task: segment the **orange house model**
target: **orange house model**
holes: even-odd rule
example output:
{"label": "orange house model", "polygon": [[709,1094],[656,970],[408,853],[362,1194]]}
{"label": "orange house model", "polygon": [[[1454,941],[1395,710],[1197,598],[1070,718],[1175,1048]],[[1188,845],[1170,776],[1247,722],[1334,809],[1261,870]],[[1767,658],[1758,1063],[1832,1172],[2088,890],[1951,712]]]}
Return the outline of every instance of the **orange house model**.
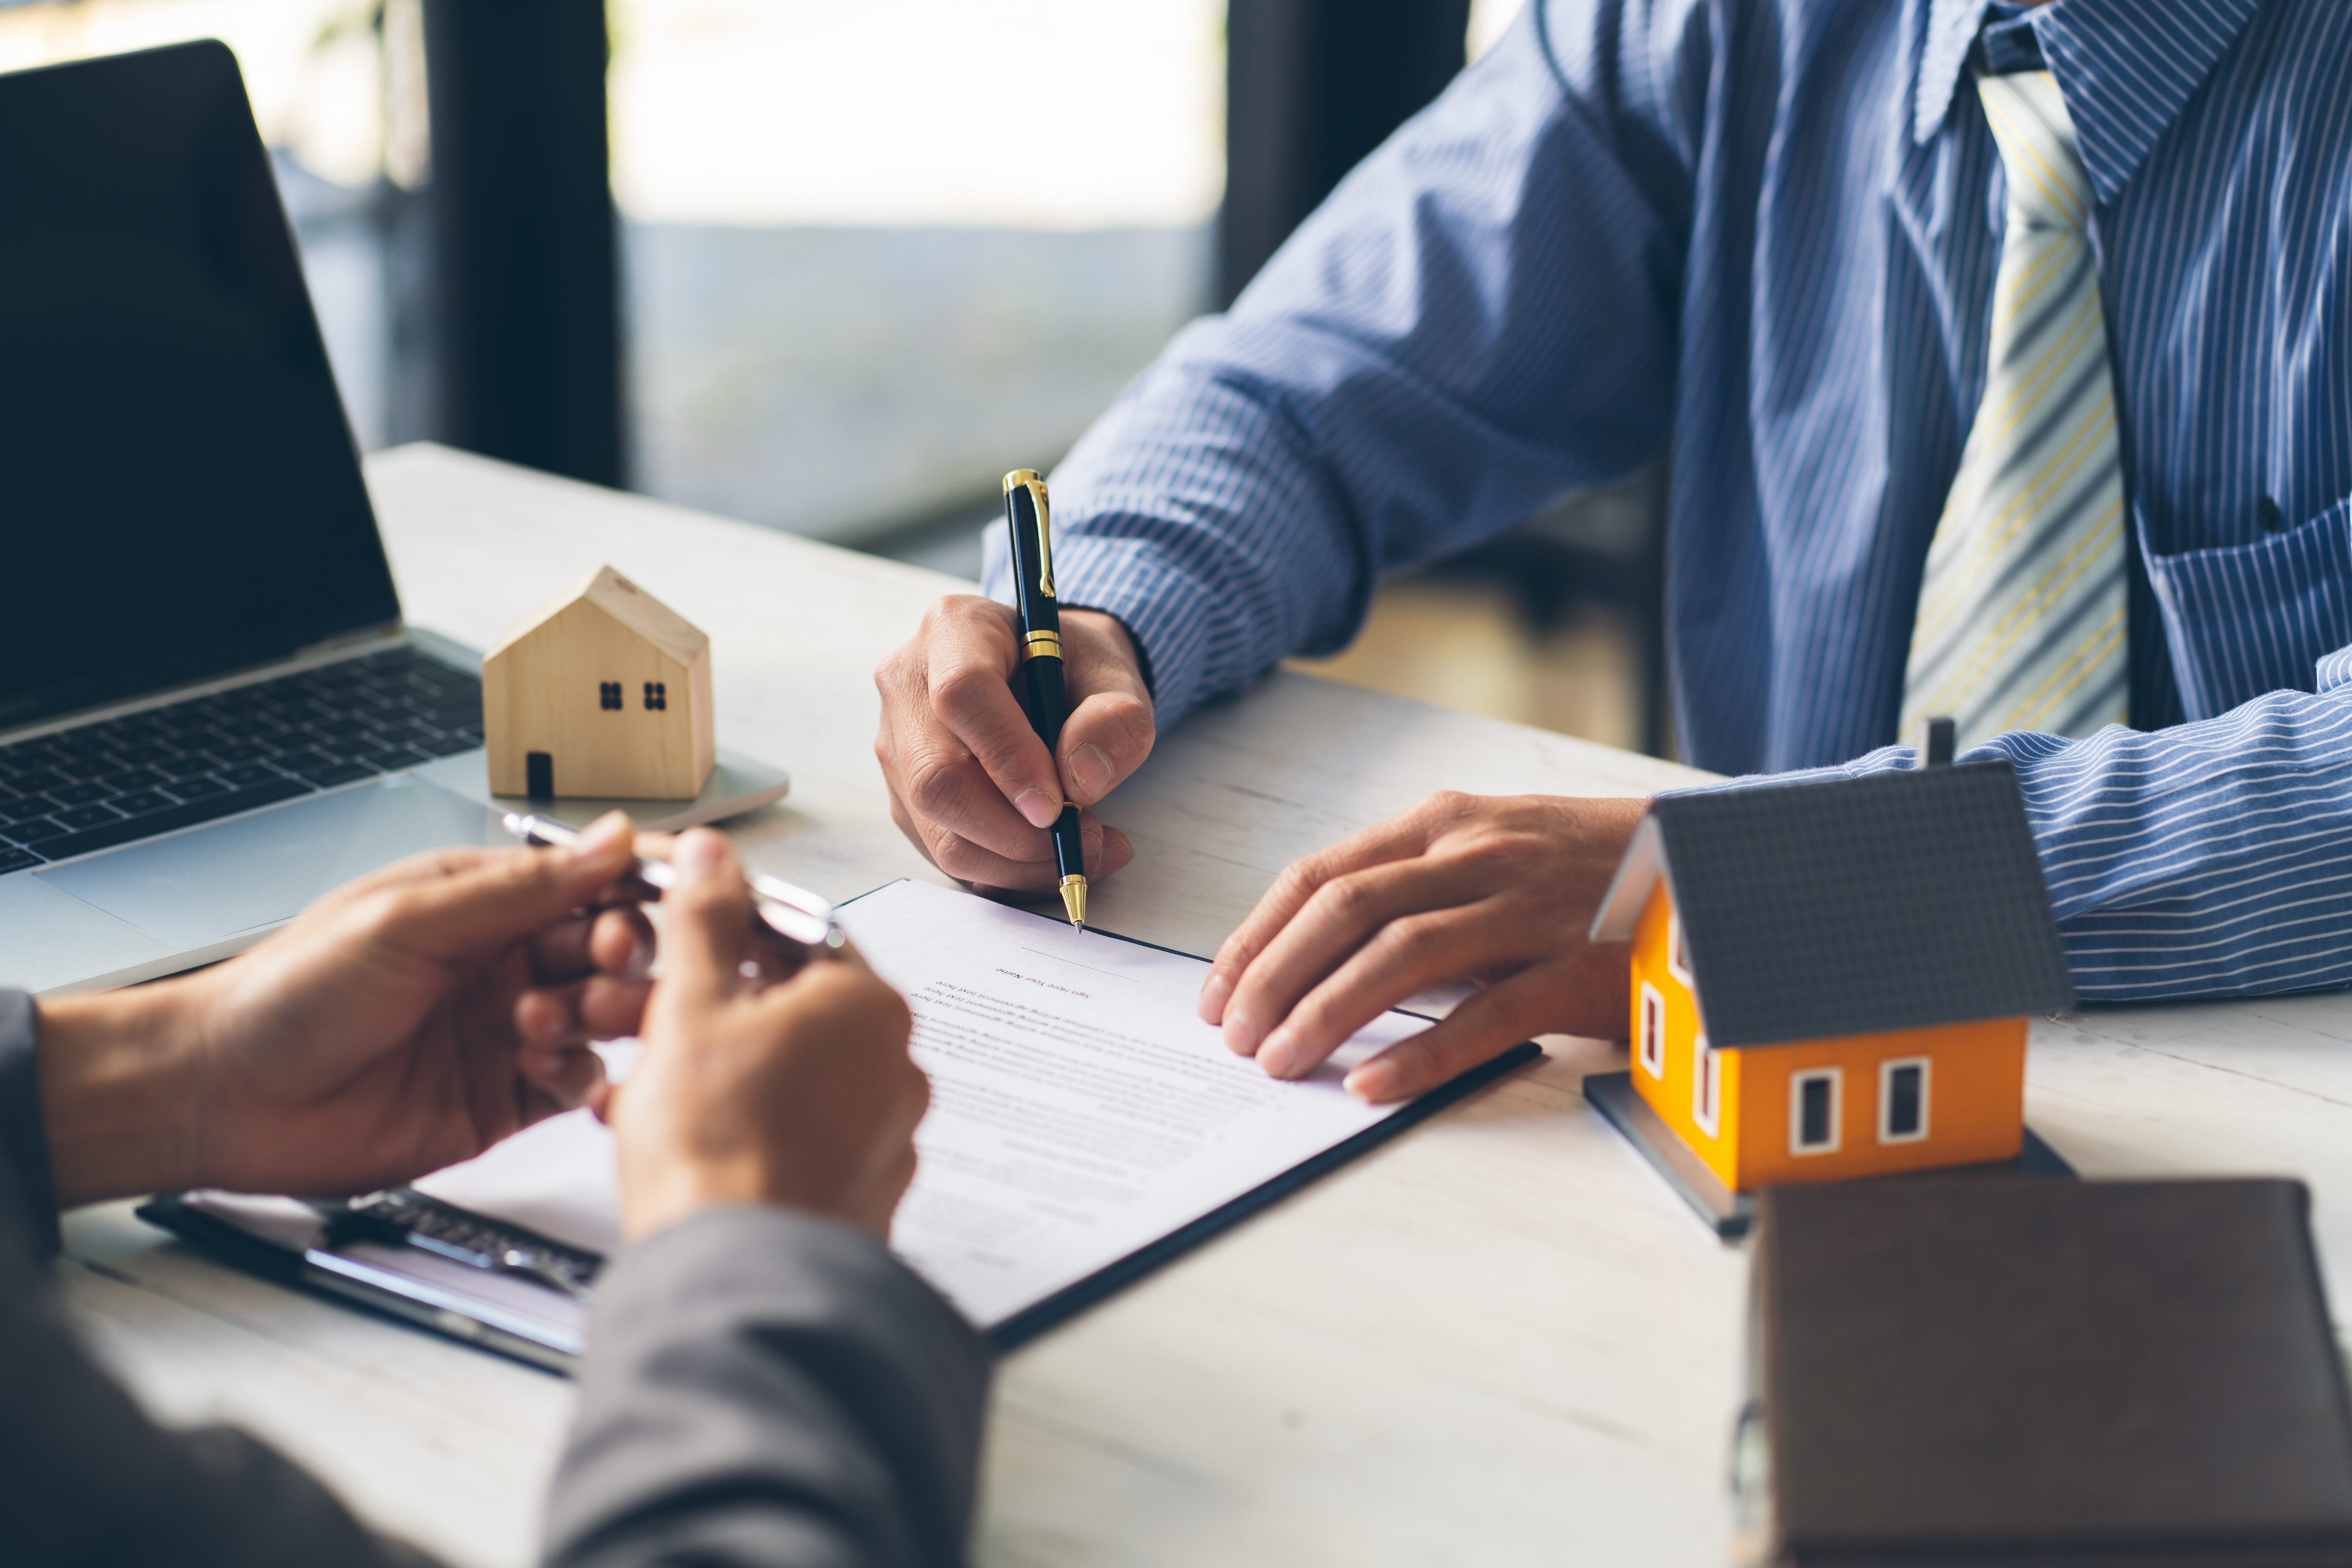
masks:
{"label": "orange house model", "polygon": [[2022,1091],[2028,1018],[2071,1002],[2069,973],[2016,783],[2005,760],[1954,766],[1943,760],[1915,771],[1827,783],[1727,790],[1657,799],[1637,832],[1592,923],[1595,942],[1633,941],[1630,1071],[1588,1080],[1587,1094],[1727,1236],[1745,1228],[1743,1195],[1762,1186],[2018,1160],[2027,1145]]}
{"label": "orange house model", "polygon": [[716,761],[710,651],[707,636],[607,564],[572,584],[513,626],[483,661],[483,709],[491,793],[499,796],[693,800],[700,794]]}

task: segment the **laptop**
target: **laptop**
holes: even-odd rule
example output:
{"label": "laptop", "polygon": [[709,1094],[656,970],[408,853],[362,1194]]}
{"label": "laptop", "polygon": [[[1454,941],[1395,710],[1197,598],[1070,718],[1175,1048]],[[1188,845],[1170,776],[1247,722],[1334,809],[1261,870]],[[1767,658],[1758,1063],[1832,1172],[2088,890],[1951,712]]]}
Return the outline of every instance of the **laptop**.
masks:
{"label": "laptop", "polygon": [[[209,40],[0,76],[0,984],[44,993],[126,984],[216,960],[252,943],[331,887],[408,853],[446,844],[508,843],[484,763],[478,658],[471,650],[406,626],[288,226],[233,54]],[[782,795],[785,775],[726,753],[702,798],[639,819],[663,827],[711,820]],[[609,804],[565,800],[526,808],[583,821]],[[520,611],[552,584],[519,585]]]}

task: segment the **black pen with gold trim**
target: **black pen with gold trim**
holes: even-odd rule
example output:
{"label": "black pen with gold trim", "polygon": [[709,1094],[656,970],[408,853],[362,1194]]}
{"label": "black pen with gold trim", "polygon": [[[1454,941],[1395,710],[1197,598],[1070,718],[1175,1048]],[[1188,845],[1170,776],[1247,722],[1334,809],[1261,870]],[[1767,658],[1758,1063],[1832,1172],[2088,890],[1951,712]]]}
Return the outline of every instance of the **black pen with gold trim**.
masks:
{"label": "black pen with gold trim", "polygon": [[[1051,754],[1056,750],[1067,710],[1058,609],[1051,565],[1049,510],[1045,482],[1036,471],[1024,468],[1007,473],[1003,485],[1016,587],[1016,603],[1029,712],[1034,729]],[[1066,798],[1051,830],[1064,908],[1074,929],[1084,930],[1087,888],[1078,808]]]}

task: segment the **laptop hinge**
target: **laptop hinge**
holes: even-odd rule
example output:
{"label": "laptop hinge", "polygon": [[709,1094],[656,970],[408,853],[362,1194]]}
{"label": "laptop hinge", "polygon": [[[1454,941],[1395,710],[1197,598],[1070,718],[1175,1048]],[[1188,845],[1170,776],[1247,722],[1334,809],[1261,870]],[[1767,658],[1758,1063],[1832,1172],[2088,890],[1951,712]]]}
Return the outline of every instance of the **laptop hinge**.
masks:
{"label": "laptop hinge", "polygon": [[403,630],[402,622],[395,620],[340,634],[298,647],[289,658],[298,660],[332,652],[362,644],[378,642]]}

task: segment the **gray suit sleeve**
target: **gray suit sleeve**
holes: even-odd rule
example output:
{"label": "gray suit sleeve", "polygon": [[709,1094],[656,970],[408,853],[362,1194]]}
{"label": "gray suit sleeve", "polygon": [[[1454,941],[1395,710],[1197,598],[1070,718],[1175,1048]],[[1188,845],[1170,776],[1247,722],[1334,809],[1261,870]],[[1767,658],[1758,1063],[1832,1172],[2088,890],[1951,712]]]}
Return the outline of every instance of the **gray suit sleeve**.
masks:
{"label": "gray suit sleeve", "polygon": [[[780,1211],[730,1208],[702,1215],[617,1258],[603,1280],[574,1438],[553,1492],[550,1559],[583,1568],[664,1563],[928,1568],[962,1561],[989,1366],[981,1340],[948,1306],[861,1233]],[[56,1215],[40,1107],[33,1007],[21,994],[0,991],[0,1556],[13,1568],[90,1568],[122,1563],[171,1563],[182,1568],[422,1568],[428,1561],[404,1545],[372,1535],[314,1479],[270,1447],[227,1428],[177,1432],[160,1428],[86,1355],[55,1310],[43,1261],[56,1253]]]}
{"label": "gray suit sleeve", "polygon": [[157,1426],[87,1356],[55,1310],[42,1262],[56,1252],[56,1215],[39,1099],[34,1012],[22,993],[0,992],[0,1554],[14,1568],[98,1568],[100,1564],[166,1563],[194,1568],[311,1568],[326,1563],[358,1568],[418,1567],[425,1558],[369,1533],[314,1479],[269,1447],[226,1428],[172,1433]]}
{"label": "gray suit sleeve", "polygon": [[990,1365],[983,1341],[953,1310],[863,1232],[778,1209],[745,1207],[708,1210],[618,1255],[600,1279],[575,1426],[550,1500],[549,1562],[570,1568],[676,1563],[705,1568],[943,1568],[964,1562]]}
{"label": "gray suit sleeve", "polygon": [[53,1257],[59,1246],[51,1163],[39,1097],[34,998],[23,992],[0,990],[0,1191],[6,1194],[0,1204],[9,1211],[0,1218],[0,1230],[21,1236],[39,1258]]}

